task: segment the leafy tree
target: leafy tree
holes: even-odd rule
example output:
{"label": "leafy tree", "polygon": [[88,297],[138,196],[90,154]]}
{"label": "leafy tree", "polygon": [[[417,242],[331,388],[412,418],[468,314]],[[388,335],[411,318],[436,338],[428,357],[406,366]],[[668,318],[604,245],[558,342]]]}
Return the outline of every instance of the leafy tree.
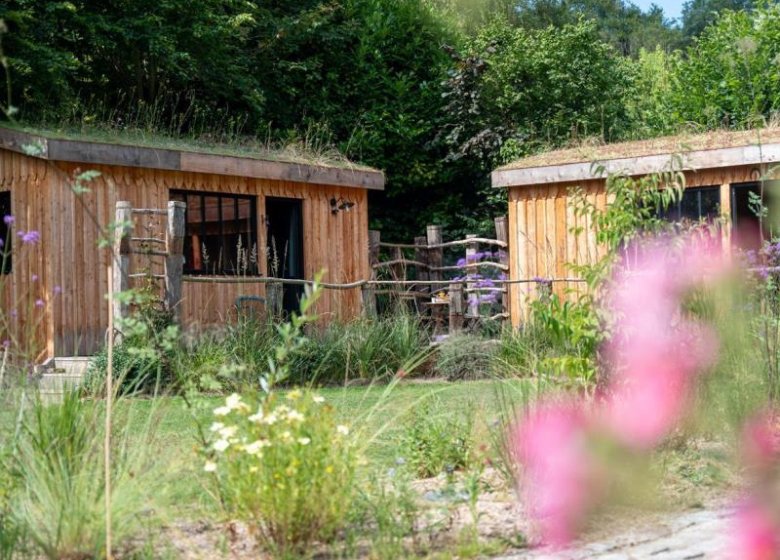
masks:
{"label": "leafy tree", "polygon": [[602,39],[614,47],[624,55],[636,56],[641,49],[653,50],[657,47],[671,49],[679,44],[681,37],[680,30],[672,25],[671,21],[665,18],[662,8],[653,6],[646,12],[627,0],[518,0],[516,10],[516,25],[530,29],[542,29],[550,26],[560,28],[568,24],[576,24],[581,18],[594,21]]}
{"label": "leafy tree", "polygon": [[626,122],[623,98],[627,92],[628,73],[621,59],[610,46],[601,41],[594,22],[586,22],[538,31],[528,31],[511,27],[504,22],[495,22],[469,43],[464,55],[456,55],[456,66],[448,83],[446,112],[450,115],[443,140],[451,149],[451,159],[472,158],[488,168],[514,158],[549,147],[560,146],[573,139],[595,135],[607,139],[619,137]]}
{"label": "leafy tree", "polygon": [[719,13],[726,10],[739,11],[748,11],[752,9],[754,4],[753,0],[689,0],[684,3],[682,13],[682,27],[683,35],[688,39],[698,36],[704,31],[704,29],[716,20]]}
{"label": "leafy tree", "polygon": [[678,121],[695,123],[709,128],[723,126],[737,127],[754,126],[780,109],[780,5],[762,6],[750,13],[727,11],[721,14],[717,21],[706,29],[687,51],[687,56],[680,59],[672,74],[670,98]]}

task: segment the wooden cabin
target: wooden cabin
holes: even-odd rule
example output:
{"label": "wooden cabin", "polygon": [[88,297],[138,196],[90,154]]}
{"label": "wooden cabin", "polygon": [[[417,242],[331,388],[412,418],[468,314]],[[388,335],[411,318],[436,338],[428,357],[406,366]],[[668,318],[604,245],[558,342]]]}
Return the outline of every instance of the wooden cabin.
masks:
{"label": "wooden cabin", "polygon": [[[0,214],[15,216],[12,226],[0,222],[2,238],[13,237],[13,258],[3,271],[4,311],[18,333],[34,330],[39,360],[57,356],[80,356],[94,354],[104,342],[109,314],[107,296],[110,253],[98,247],[100,231],[115,220],[117,201],[128,201],[133,208],[165,209],[170,200],[186,203],[182,294],[179,313],[184,327],[219,324],[235,313],[237,297],[265,295],[263,283],[217,283],[203,280],[252,276],[309,279],[324,270],[324,281],[343,283],[370,278],[368,255],[368,191],[384,189],[384,175],[379,171],[346,163],[329,164],[262,157],[242,151],[158,147],[121,142],[113,143],[0,127]],[[360,290],[324,291],[316,311],[324,318],[349,319],[360,312]],[[165,229],[165,212],[133,214],[134,235],[151,239]],[[162,264],[151,257],[133,256],[132,268],[137,274],[159,272]],[[101,174],[86,184],[85,192],[73,192],[74,176],[89,169]],[[294,307],[300,287],[285,286],[284,306]],[[39,231],[39,243],[25,243],[19,232]]]}
{"label": "wooden cabin", "polygon": [[[681,170],[686,178],[682,200],[667,212],[672,219],[708,220],[723,216],[727,225],[721,229],[725,251],[736,244],[745,247],[756,247],[758,240],[758,220],[749,205],[750,193],[767,195],[773,193],[778,184],[765,181],[774,174],[773,166],[780,160],[780,128],[733,132],[720,131],[701,135],[666,137],[651,140],[559,150],[524,158],[492,172],[492,186],[508,189],[510,280],[553,279],[552,288],[555,293],[575,297],[583,289],[570,265],[593,263],[604,250],[596,242],[595,229],[588,219],[576,214],[572,204],[572,188],[580,187],[590,202],[604,208],[608,203],[605,186],[607,176],[617,174],[634,177],[674,170]],[[527,315],[528,303],[543,286],[538,282],[512,284],[510,288],[511,314],[513,325],[519,325]]]}

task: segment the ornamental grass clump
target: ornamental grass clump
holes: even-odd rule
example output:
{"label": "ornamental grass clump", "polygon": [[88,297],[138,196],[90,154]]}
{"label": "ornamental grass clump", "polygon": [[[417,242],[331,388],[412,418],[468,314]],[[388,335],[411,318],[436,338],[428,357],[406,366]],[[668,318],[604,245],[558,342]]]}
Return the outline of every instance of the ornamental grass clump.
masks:
{"label": "ornamental grass clump", "polygon": [[314,542],[329,542],[344,525],[353,500],[355,472],[358,459],[357,447],[348,427],[338,423],[334,410],[321,396],[309,391],[294,390],[284,395],[273,393],[260,400],[245,400],[236,393],[226,398],[225,404],[213,410],[214,421],[209,430],[211,434],[204,471],[215,473],[220,495],[228,514],[246,521],[263,545],[276,554],[285,555],[304,551]]}

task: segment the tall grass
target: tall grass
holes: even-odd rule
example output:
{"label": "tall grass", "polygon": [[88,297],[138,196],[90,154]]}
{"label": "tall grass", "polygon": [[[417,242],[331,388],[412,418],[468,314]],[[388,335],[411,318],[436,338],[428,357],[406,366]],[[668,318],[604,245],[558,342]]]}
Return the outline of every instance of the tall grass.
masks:
{"label": "tall grass", "polygon": [[[104,462],[104,412],[98,404],[80,399],[76,393],[66,393],[61,403],[48,405],[38,400],[34,401],[22,424],[11,465],[19,480],[19,489],[10,499],[13,521],[23,529],[27,538],[46,558],[100,558],[105,554],[106,525]],[[131,540],[142,528],[144,520],[160,501],[160,489],[153,452],[154,414],[140,422],[134,417],[132,404],[119,399],[120,411],[113,415],[113,436],[112,461],[110,466],[112,537],[120,550],[129,546]]]}

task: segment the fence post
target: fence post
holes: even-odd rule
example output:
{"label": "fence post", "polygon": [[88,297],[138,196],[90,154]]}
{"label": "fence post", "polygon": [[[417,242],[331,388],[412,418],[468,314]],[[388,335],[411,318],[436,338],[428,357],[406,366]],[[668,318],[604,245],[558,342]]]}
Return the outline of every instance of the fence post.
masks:
{"label": "fence post", "polygon": [[452,334],[462,330],[464,321],[463,306],[463,287],[461,283],[451,283],[449,286],[449,332]]}
{"label": "fence post", "polygon": [[379,257],[381,236],[381,232],[376,230],[369,230],[369,265],[370,269],[369,271],[370,279],[375,279],[376,270],[373,266],[379,263]]}
{"label": "fence post", "polygon": [[185,231],[185,217],[186,203],[179,201],[168,201],[168,219],[166,241],[165,278],[165,308],[173,313],[174,321],[178,324],[181,318],[182,280],[184,258],[183,251]]}
{"label": "fence post", "polygon": [[[441,271],[436,269],[441,268],[443,261],[443,248],[434,246],[442,244],[442,233],[441,226],[433,225],[428,225],[426,229],[426,233],[428,249],[427,261],[429,265],[429,276],[431,281],[438,281],[442,280],[442,275]],[[433,285],[431,291],[435,291]]]}
{"label": "fence post", "polygon": [[364,316],[368,318],[374,318],[377,316],[376,299],[376,295],[374,286],[370,284],[364,284],[361,288],[361,294],[362,308]]}
{"label": "fence post", "polygon": [[266,286],[266,296],[267,308],[270,314],[271,318],[275,320],[281,317],[283,306],[283,284],[280,282],[269,282]]}
{"label": "fence post", "polygon": [[[500,264],[506,266],[507,270],[501,271],[505,278],[509,278],[510,272],[508,269],[509,261],[509,248],[508,225],[508,221],[506,216],[495,217],[494,221],[497,240],[506,243],[506,247],[499,247],[498,251]],[[506,314],[510,313],[511,284],[502,284],[502,287],[505,291],[501,293],[502,308],[502,312]]]}
{"label": "fence post", "polygon": [[[126,292],[130,287],[129,269],[130,261],[130,237],[132,229],[132,204],[128,201],[117,201],[116,206],[114,229],[112,277],[113,301],[108,303],[112,306],[115,329],[118,325],[121,330],[121,320],[128,316],[128,306],[121,297],[116,297],[117,293]],[[116,338],[116,342],[121,342],[121,333]]]}
{"label": "fence post", "polygon": [[[479,316],[479,297],[477,292],[471,291],[476,287],[475,276],[479,274],[479,268],[477,263],[478,243],[470,243],[466,245],[466,269],[465,267],[467,282],[466,281],[468,303],[469,315],[475,318]],[[472,239],[479,236],[472,234],[467,234],[466,239]]]}

